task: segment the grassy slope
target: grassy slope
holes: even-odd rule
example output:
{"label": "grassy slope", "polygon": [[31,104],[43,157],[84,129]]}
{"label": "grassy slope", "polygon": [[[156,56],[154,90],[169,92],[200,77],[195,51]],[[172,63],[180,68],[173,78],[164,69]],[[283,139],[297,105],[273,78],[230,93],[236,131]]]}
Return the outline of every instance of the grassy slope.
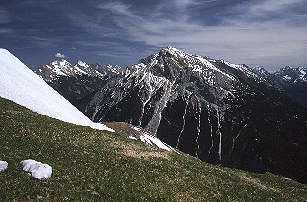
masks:
{"label": "grassy slope", "polygon": [[[48,117],[39,115],[0,97],[0,160],[8,161],[9,165],[8,169],[0,174],[0,201],[9,199],[26,200],[32,199],[63,200],[93,200],[97,199],[114,200],[161,200],[190,201],[194,200],[205,201],[212,200],[235,201],[300,201],[307,200],[306,186],[268,173],[263,175],[253,174],[238,170],[221,167],[203,163],[193,158],[186,157],[151,147],[138,142],[116,134],[106,133],[88,128],[65,123]],[[53,166],[53,174],[50,179],[41,181],[35,179],[23,172],[19,162],[31,158]]]}

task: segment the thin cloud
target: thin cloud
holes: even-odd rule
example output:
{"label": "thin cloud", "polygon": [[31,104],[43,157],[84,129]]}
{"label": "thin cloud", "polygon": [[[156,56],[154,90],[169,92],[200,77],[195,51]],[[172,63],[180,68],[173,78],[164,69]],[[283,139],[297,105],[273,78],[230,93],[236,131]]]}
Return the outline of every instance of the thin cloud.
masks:
{"label": "thin cloud", "polygon": [[0,7],[0,24],[3,23],[9,23],[11,22],[11,18],[8,11]]}
{"label": "thin cloud", "polygon": [[13,30],[8,28],[0,28],[0,34],[4,34],[13,33]]}
{"label": "thin cloud", "polygon": [[57,47],[59,43],[60,45],[60,43],[64,40],[58,37],[48,38],[41,37],[35,36],[28,37],[30,36],[25,36],[25,38],[32,42],[34,44],[36,44],[42,47]]}
{"label": "thin cloud", "polygon": [[173,0],[173,3],[178,9],[183,10],[184,10],[189,7],[192,6],[200,5],[201,3],[200,1],[194,0]]}
{"label": "thin cloud", "polygon": [[[302,62],[306,63],[306,55],[307,27],[297,27],[289,25],[289,19],[274,19],[259,23],[255,20],[249,18],[250,16],[254,17],[260,13],[262,14],[276,12],[286,8],[291,5],[302,3],[304,0],[282,0],[274,4],[274,0],[267,0],[260,3],[248,4],[233,8],[237,11],[243,14],[239,17],[235,17],[230,19],[225,19],[221,25],[211,26],[207,26],[198,24],[189,20],[189,13],[185,12],[182,16],[176,19],[152,18],[143,18],[134,14],[131,9],[131,5],[125,5],[122,3],[111,6],[99,7],[122,16],[115,15],[113,20],[120,28],[129,34],[131,40],[143,42],[150,46],[162,47],[171,44],[188,51],[193,51],[202,55],[208,55],[214,57],[222,57],[239,63],[256,64],[276,64],[277,59],[287,64],[295,62]],[[176,0],[172,3],[177,4],[182,8],[185,8],[192,4],[187,1],[180,1]],[[153,10],[154,16],[162,16],[159,10]]]}
{"label": "thin cloud", "polygon": [[118,58],[129,58],[132,56],[130,55],[123,54],[117,53],[112,53],[100,52],[96,52],[96,55],[99,56],[107,57]]}
{"label": "thin cloud", "polygon": [[60,0],[46,0],[42,1],[32,0],[26,0],[28,1],[23,1],[19,2],[18,6],[19,4],[19,6],[30,7],[47,7],[51,5],[49,4],[53,4],[60,3]]}
{"label": "thin cloud", "polygon": [[76,41],[78,42],[74,42],[78,45],[89,47],[98,47],[102,48],[109,47],[123,47],[125,46],[121,43],[110,41]]}
{"label": "thin cloud", "polygon": [[60,58],[65,58],[65,55],[58,52],[58,53],[55,54],[55,57]]}
{"label": "thin cloud", "polygon": [[74,26],[82,28],[84,30],[89,33],[93,34],[93,33],[102,37],[115,37],[119,35],[120,31],[115,28],[114,27],[105,25],[102,20],[103,20],[103,14],[99,14],[95,17],[93,17],[84,13],[80,12],[71,12],[67,15],[70,21]]}
{"label": "thin cloud", "polygon": [[307,1],[305,0],[277,0],[279,1],[273,0],[266,0],[266,1],[258,3],[248,6],[249,8],[248,13],[252,12],[253,15],[259,15],[270,12],[275,12],[283,10],[289,6],[300,3],[305,2]]}
{"label": "thin cloud", "polygon": [[129,9],[130,7],[129,5],[119,2],[111,2],[107,4],[104,3],[97,6],[99,7],[97,8],[109,10],[117,14],[122,15],[134,17],[135,16],[131,13]]}

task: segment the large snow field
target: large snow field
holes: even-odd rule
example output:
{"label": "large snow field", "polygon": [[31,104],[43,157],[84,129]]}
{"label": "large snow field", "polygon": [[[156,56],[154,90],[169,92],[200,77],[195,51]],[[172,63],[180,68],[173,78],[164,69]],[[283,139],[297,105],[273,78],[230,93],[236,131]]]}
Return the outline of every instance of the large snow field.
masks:
{"label": "large snow field", "polygon": [[8,51],[4,49],[0,49],[0,96],[10,100],[31,110],[40,114],[78,125],[85,126],[89,126],[92,128],[114,132],[115,131],[102,124],[94,123],[57,92],[53,89],[42,79],[32,71],[17,58]]}

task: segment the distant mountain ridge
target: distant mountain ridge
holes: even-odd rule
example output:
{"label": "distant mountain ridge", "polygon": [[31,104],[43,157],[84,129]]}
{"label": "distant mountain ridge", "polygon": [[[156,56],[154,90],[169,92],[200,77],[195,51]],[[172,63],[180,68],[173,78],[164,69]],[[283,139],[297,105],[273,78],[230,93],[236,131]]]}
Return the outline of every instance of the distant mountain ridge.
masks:
{"label": "distant mountain ridge", "polygon": [[292,99],[299,103],[307,109],[307,68],[305,67],[292,68],[292,67],[287,66],[285,67],[280,69],[280,70],[273,73],[269,73],[264,69],[258,69],[260,68],[255,69],[255,71],[265,78],[268,82],[270,82],[277,88],[281,91],[285,93]]}
{"label": "distant mountain ridge", "polygon": [[85,75],[93,77],[98,77],[102,78],[107,75],[113,73],[117,74],[118,73],[122,72],[122,68],[119,66],[105,65],[97,64],[89,65],[86,63],[80,60],[78,60],[76,64],[72,65],[71,63],[66,60],[62,59],[63,60],[57,60],[50,63],[51,64],[43,65],[39,66],[35,71],[38,75],[42,77],[44,80],[49,82],[57,79],[63,76],[68,77],[73,77]]}
{"label": "distant mountain ridge", "polygon": [[48,64],[44,65],[40,65],[35,71],[35,73],[45,80],[48,84],[56,90],[80,110],[80,106],[83,101],[82,100],[91,94],[97,91],[105,82],[109,78],[124,72],[124,68],[116,65],[92,64],[90,65],[80,60],[74,65],[67,61],[63,59],[61,60],[56,60]]}
{"label": "distant mountain ridge", "polygon": [[[233,64],[224,60],[216,60],[206,57],[208,61],[215,65],[220,64],[224,64],[228,66],[243,72],[249,77],[259,78],[260,80],[269,82],[277,88],[285,93],[294,100],[307,108],[307,93],[305,89],[307,88],[307,67],[301,67],[295,68],[288,66],[286,66],[273,73],[268,72],[265,68],[259,67],[251,68],[243,64]],[[47,82],[54,83],[59,79],[72,77],[88,76],[89,77],[97,77],[97,79],[106,80],[106,78],[115,77],[113,76],[127,74],[130,70],[130,68],[118,66],[119,65],[92,64],[88,64],[80,60],[74,65],[63,58],[62,60],[56,60],[46,65],[40,65],[35,71],[36,75],[37,74]],[[187,54],[177,49],[174,53],[180,51],[180,55]],[[195,69],[192,71],[200,71]],[[199,58],[200,56],[196,56]]]}
{"label": "distant mountain ridge", "polygon": [[[186,153],[205,161],[257,172],[269,171],[303,181],[304,169],[302,163],[305,159],[303,154],[307,152],[304,142],[306,127],[306,109],[297,104],[287,96],[286,84],[283,80],[285,75],[271,74],[263,69],[252,69],[245,65],[236,65],[223,60],[219,60],[186,53],[173,47],[166,47],[159,52],[142,59],[138,63],[125,68],[118,72],[106,73],[104,77],[100,77],[88,75],[64,76],[59,75],[57,79],[49,83],[91,119],[96,122],[106,122],[110,121],[125,122],[144,128],[167,144]],[[297,76],[296,83],[307,83],[302,76]]]}
{"label": "distant mountain ridge", "polygon": [[291,82],[306,82],[307,80],[307,76],[306,71],[307,73],[307,68],[304,67],[292,68],[288,66],[287,66],[283,68],[282,68],[278,71],[274,73],[274,75],[281,78],[286,81]]}

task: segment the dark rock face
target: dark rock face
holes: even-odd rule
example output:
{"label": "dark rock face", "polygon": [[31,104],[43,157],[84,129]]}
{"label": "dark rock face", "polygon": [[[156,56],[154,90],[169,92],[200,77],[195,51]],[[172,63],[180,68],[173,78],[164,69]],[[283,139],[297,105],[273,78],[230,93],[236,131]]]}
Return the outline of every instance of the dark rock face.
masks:
{"label": "dark rock face", "polygon": [[293,99],[302,105],[307,109],[307,68],[302,67],[296,68],[284,67],[286,68],[283,68],[279,71],[273,74],[271,80],[273,80],[283,87],[284,91]]}
{"label": "dark rock face", "polygon": [[82,106],[87,105],[88,99],[86,98],[90,97],[98,91],[100,87],[106,83],[106,80],[99,77],[94,77],[86,75],[80,75],[76,77],[66,77],[62,76],[55,80],[47,82],[50,86],[58,92],[64,97],[81,111],[82,111]]}
{"label": "dark rock face", "polygon": [[306,110],[295,103],[276,88],[267,78],[244,65],[234,65],[221,60],[213,60],[209,58],[187,54],[175,48],[168,47],[161,50],[158,54],[154,54],[121,72],[105,79],[84,97],[81,104],[76,104],[80,110],[93,120],[97,122],[106,122],[111,121],[126,122],[144,128],[169,145],[207,162],[221,164],[225,166],[238,168],[256,172],[263,172],[268,171],[303,181],[305,160],[303,154],[307,151],[304,140],[306,131]]}
{"label": "dark rock face", "polygon": [[259,71],[259,69],[255,71],[262,74],[264,78],[266,78],[268,82],[272,83],[273,85],[285,93],[293,100],[297,102],[306,108],[307,108],[307,68],[302,67],[294,68],[292,68],[287,66],[272,74],[269,73],[263,69]]}

